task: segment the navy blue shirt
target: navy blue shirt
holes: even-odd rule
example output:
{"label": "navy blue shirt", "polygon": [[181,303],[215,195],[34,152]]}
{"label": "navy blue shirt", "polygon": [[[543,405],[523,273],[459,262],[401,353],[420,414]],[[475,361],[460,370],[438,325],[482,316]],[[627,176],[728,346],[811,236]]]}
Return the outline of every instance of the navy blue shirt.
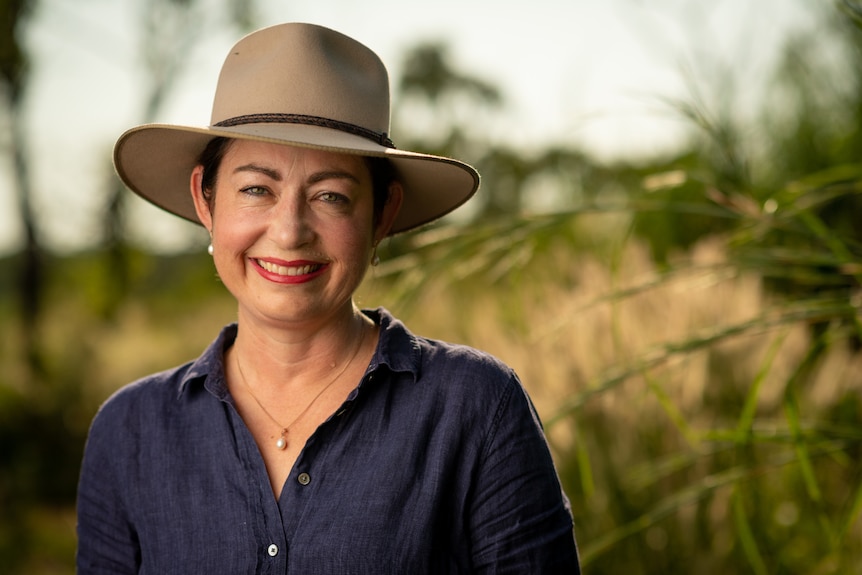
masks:
{"label": "navy blue shirt", "polygon": [[274,497],[262,456],[233,403],[224,377],[223,352],[235,341],[236,325],[228,326],[198,360],[125,386],[103,405],[92,424],[82,467],[78,497],[78,573],[283,574],[311,575],[461,573],[579,573],[570,508],[560,486],[537,415],[514,371],[490,356],[474,349],[416,337],[383,309],[364,312],[381,326],[379,344],[363,378],[341,407],[312,434],[296,462],[277,501]]}

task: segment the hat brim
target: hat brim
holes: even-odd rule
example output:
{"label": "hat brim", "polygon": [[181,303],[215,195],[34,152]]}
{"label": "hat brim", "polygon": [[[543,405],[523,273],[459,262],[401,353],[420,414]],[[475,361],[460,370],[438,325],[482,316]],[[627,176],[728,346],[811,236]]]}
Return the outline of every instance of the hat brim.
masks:
{"label": "hat brim", "polygon": [[163,124],[147,124],[130,129],[119,138],[114,148],[114,165],[119,176],[130,189],[156,206],[195,223],[200,223],[195,211],[189,185],[191,172],[208,142],[216,136],[267,142],[356,155],[386,157],[391,161],[404,188],[404,201],[389,234],[405,232],[440,218],[466,202],[479,189],[479,173],[468,164],[449,158],[389,148],[365,138],[335,129],[301,124],[260,123],[229,127],[193,127]]}

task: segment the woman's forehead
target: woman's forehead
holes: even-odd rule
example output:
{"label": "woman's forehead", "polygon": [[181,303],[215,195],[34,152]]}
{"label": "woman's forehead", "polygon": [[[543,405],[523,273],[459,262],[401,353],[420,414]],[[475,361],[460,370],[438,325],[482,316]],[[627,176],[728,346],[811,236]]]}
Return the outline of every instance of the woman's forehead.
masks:
{"label": "woman's forehead", "polygon": [[371,179],[367,164],[362,156],[266,142],[240,139],[231,142],[225,154],[223,163],[233,167],[250,163],[263,166],[278,171],[286,176],[288,172],[298,169],[304,172],[326,170],[348,171],[361,180]]}

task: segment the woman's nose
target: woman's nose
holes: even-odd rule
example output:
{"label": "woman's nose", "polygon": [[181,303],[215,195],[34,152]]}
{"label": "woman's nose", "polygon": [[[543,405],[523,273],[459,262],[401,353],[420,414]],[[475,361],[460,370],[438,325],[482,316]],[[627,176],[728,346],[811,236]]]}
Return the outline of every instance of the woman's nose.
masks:
{"label": "woman's nose", "polygon": [[272,212],[269,224],[269,234],[276,244],[286,249],[291,249],[305,246],[311,243],[314,237],[314,233],[310,218],[310,212],[306,203],[302,198],[286,195],[282,195]]}

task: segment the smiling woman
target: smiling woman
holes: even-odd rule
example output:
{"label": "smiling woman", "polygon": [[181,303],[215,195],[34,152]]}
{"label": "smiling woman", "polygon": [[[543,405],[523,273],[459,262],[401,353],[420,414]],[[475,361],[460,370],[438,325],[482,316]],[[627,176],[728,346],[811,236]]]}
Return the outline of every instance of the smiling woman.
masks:
{"label": "smiling woman", "polygon": [[167,210],[205,226],[212,238],[210,250],[219,277],[237,301],[238,316],[197,360],[128,385],[107,401],[93,421],[82,467],[78,499],[79,573],[577,573],[579,569],[570,509],[560,486],[538,418],[514,371],[498,360],[477,350],[416,336],[384,309],[359,310],[352,299],[383,237],[428,223],[463,204],[478,189],[478,173],[461,161],[396,149],[389,137],[388,75],[379,59],[366,47],[332,30],[305,24],[288,24],[260,30],[241,40],[228,55],[219,80],[210,127],[142,125],[123,134],[115,147],[116,170],[132,190]]}
{"label": "smiling woman", "polygon": [[215,188],[208,190],[203,189],[204,169],[200,164],[192,170],[191,188],[198,217],[212,235],[213,255],[221,279],[239,302],[239,325],[253,322],[272,323],[278,327],[312,332],[339,318],[349,318],[353,313],[352,295],[362,281],[373,250],[388,232],[402,202],[403,190],[397,182],[391,183],[376,227],[374,221],[374,200],[370,170],[360,156],[247,140],[232,140],[216,169]]}

